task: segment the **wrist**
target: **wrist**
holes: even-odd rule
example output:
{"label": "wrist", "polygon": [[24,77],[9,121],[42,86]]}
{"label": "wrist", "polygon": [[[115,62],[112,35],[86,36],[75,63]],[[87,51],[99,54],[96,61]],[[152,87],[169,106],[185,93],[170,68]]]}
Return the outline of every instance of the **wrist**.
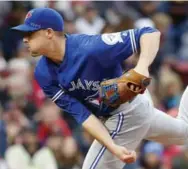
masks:
{"label": "wrist", "polygon": [[117,145],[113,142],[111,142],[111,143],[107,145],[107,149],[113,154],[115,154],[116,146]]}
{"label": "wrist", "polygon": [[148,67],[141,66],[137,65],[134,69],[136,72],[141,74],[147,77],[149,77],[149,72]]}

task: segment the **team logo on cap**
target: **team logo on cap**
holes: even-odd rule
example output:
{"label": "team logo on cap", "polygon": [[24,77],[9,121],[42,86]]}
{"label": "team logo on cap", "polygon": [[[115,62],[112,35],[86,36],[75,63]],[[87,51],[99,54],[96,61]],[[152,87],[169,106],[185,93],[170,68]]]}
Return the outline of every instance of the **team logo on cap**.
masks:
{"label": "team logo on cap", "polygon": [[25,19],[25,20],[31,17],[33,12],[34,11],[29,11],[26,16]]}

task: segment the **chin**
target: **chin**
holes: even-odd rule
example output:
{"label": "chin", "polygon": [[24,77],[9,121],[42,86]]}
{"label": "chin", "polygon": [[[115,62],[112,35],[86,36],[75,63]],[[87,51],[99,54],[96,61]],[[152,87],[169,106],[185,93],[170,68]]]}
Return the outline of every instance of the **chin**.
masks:
{"label": "chin", "polygon": [[42,55],[41,54],[37,52],[31,52],[31,56],[33,57],[37,57]]}

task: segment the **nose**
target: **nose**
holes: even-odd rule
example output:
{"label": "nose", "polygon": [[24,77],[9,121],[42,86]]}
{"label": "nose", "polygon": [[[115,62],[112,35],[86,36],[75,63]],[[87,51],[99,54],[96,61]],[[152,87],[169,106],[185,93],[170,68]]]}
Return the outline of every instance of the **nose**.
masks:
{"label": "nose", "polygon": [[28,38],[26,37],[23,38],[23,43],[27,44],[28,42]]}

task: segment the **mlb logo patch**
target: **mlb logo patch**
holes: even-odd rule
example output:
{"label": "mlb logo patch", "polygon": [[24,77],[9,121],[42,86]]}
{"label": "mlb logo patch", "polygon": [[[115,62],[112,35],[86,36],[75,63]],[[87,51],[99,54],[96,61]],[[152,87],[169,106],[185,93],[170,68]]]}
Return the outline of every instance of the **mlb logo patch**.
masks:
{"label": "mlb logo patch", "polygon": [[33,12],[34,11],[29,11],[26,16],[25,19],[25,20],[31,17]]}

